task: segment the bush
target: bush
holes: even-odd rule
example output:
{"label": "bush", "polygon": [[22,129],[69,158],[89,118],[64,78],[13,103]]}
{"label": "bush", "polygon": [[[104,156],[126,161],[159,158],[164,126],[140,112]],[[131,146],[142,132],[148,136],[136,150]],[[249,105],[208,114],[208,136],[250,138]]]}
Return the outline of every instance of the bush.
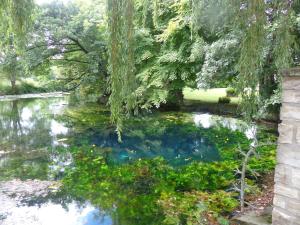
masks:
{"label": "bush", "polygon": [[236,97],[237,95],[237,91],[233,88],[228,88],[227,87],[226,92],[227,97]]}
{"label": "bush", "polygon": [[218,103],[226,104],[230,103],[231,99],[228,97],[220,97],[218,101]]}
{"label": "bush", "polygon": [[25,82],[21,82],[19,86],[18,87],[18,93],[21,94],[39,93],[43,93],[48,91],[45,88],[36,86],[30,83]]}

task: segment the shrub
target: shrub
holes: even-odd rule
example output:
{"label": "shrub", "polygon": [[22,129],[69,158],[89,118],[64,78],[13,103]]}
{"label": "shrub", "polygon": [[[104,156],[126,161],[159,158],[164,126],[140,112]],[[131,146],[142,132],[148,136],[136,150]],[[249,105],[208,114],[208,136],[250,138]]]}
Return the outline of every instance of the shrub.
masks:
{"label": "shrub", "polygon": [[227,88],[226,91],[227,97],[236,97],[237,95],[237,91],[233,88]]}
{"label": "shrub", "polygon": [[220,97],[218,101],[218,103],[226,104],[230,103],[231,99],[228,97]]}

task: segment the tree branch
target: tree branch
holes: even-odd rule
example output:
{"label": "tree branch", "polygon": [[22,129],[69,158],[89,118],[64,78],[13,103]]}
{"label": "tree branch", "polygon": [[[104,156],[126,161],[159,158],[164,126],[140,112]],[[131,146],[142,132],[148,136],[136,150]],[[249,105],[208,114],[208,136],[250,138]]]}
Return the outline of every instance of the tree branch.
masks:
{"label": "tree branch", "polygon": [[67,38],[74,42],[76,45],[77,43],[77,45],[81,50],[87,54],[90,52],[79,42],[79,40],[73,37],[69,36],[67,36]]}
{"label": "tree branch", "polygon": [[61,61],[74,62],[88,64],[89,62],[79,60],[75,59],[67,59],[64,58],[60,59],[50,59],[56,61]]}

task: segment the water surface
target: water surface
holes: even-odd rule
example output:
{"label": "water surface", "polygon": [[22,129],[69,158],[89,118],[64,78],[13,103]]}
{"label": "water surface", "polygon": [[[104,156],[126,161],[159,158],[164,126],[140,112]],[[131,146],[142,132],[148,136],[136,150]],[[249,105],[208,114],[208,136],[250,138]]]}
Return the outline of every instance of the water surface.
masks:
{"label": "water surface", "polygon": [[[231,141],[228,137],[235,137],[234,135],[251,138],[254,129],[249,129],[240,121],[235,119],[198,113],[185,114],[175,113],[163,113],[133,119],[126,122],[125,129],[120,143],[113,127],[109,122],[109,111],[95,109],[94,105],[90,113],[84,108],[79,109],[68,106],[68,97],[36,99],[17,99],[0,103],[0,181],[4,184],[9,181],[15,181],[17,185],[22,186],[22,182],[34,179],[48,181],[61,180],[64,176],[65,170],[75,164],[71,148],[78,147],[85,149],[91,148],[95,151],[104,152],[107,160],[111,165],[121,165],[139,160],[161,157],[172,166],[179,167],[195,161],[207,162],[222,161],[222,155],[219,151],[216,139],[221,144],[224,139],[224,145]],[[7,207],[0,207],[0,224],[60,224],[93,225],[126,224],[124,220],[116,219],[116,215],[112,216],[114,209],[105,210],[101,202],[94,206],[86,197],[75,196],[67,191],[57,194],[51,192],[46,196],[34,196],[32,200],[26,201],[7,194],[7,190],[0,188],[0,205]],[[219,130],[228,132],[227,136],[217,137]]]}

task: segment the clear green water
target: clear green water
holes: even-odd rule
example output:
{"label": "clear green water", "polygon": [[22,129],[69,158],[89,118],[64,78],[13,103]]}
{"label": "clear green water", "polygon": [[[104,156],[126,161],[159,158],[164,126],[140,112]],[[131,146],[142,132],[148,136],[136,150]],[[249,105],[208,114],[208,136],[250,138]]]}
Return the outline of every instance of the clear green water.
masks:
{"label": "clear green water", "polygon": [[[69,107],[67,98],[50,98],[48,99],[28,99],[0,102],[0,180],[7,181],[14,179],[27,180],[27,179],[54,180],[64,179],[65,171],[77,166],[73,148],[81,148],[101,155],[109,165],[118,166],[129,164],[136,161],[161,157],[171,166],[175,168],[187,165],[193,162],[211,162],[222,161],[226,155],[219,150],[220,145],[224,146],[236,144],[236,140],[247,142],[253,133],[241,122],[235,119],[208,115],[209,114],[163,113],[132,119],[126,122],[124,133],[122,137],[123,142],[119,143],[113,127],[108,123],[109,117],[109,112],[94,106],[86,107]],[[7,224],[27,224],[20,222],[25,219],[28,224],[34,224],[32,218],[37,218],[37,224],[84,224],[88,225],[101,224],[105,225],[112,224],[156,224],[151,222],[151,212],[149,217],[129,219],[116,218],[115,212],[126,206],[113,204],[108,208],[105,198],[98,198],[102,201],[93,201],[93,196],[81,194],[80,190],[98,189],[95,187],[80,187],[85,181],[80,180],[76,181],[70,176],[73,183],[80,185],[72,190],[65,188],[63,192],[13,206],[9,212],[0,212],[0,223]],[[87,177],[92,176],[94,168],[86,167],[84,171]],[[141,200],[140,204],[145,203]]]}

